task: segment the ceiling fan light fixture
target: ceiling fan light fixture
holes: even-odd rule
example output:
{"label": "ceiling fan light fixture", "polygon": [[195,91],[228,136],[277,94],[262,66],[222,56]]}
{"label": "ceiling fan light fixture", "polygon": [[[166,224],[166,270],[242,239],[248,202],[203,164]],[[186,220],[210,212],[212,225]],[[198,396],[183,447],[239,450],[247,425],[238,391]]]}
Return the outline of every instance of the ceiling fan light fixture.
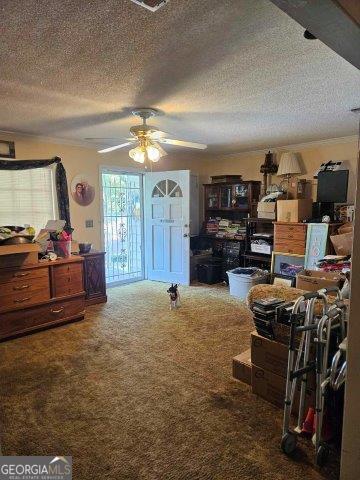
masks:
{"label": "ceiling fan light fixture", "polygon": [[161,155],[159,149],[152,145],[150,145],[146,147],[147,153],[148,158],[153,162],[158,162],[160,158]]}
{"label": "ceiling fan light fixture", "polygon": [[145,161],[145,149],[142,147],[137,147],[135,148],[130,150],[129,152],[129,156],[135,161],[139,163],[144,163]]}

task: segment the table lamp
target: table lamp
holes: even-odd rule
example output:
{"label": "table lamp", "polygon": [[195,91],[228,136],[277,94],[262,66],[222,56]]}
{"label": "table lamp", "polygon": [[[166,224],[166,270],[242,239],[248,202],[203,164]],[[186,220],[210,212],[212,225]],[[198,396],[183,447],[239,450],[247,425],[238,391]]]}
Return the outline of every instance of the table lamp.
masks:
{"label": "table lamp", "polygon": [[286,152],[281,155],[277,175],[279,176],[283,176],[286,182],[287,186],[286,188],[287,192],[287,197],[288,199],[289,182],[292,175],[301,173],[301,170],[297,155],[292,152]]}

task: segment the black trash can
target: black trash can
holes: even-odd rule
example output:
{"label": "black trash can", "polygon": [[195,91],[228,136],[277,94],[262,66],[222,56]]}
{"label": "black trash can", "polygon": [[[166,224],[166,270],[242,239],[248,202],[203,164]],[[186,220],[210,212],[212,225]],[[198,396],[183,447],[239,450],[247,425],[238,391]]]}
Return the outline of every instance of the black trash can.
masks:
{"label": "black trash can", "polygon": [[222,260],[218,259],[213,259],[197,265],[197,276],[200,283],[210,284],[214,284],[222,282]]}

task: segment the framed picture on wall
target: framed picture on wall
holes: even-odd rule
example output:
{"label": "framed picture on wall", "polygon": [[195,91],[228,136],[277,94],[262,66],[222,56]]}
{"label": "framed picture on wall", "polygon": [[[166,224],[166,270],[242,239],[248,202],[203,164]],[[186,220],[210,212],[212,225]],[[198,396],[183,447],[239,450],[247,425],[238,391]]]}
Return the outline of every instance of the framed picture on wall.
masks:
{"label": "framed picture on wall", "polygon": [[295,278],[297,274],[301,272],[304,268],[305,260],[305,256],[303,255],[290,254],[277,252],[272,252],[271,273],[274,275],[278,275]]}
{"label": "framed picture on wall", "polygon": [[82,206],[86,206],[90,205],[93,201],[95,196],[95,188],[91,184],[86,174],[79,174],[74,177],[71,183],[71,194],[73,199],[77,204]]}
{"label": "framed picture on wall", "polygon": [[8,141],[0,140],[0,158],[13,159],[15,159],[15,143],[11,141]]}

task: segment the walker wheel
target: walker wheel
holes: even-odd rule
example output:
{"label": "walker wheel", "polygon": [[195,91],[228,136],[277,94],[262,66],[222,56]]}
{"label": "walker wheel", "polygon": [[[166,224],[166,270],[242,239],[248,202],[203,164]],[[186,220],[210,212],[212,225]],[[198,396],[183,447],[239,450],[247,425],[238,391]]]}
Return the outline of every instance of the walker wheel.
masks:
{"label": "walker wheel", "polygon": [[283,435],[281,442],[281,448],[283,452],[287,455],[290,455],[295,451],[297,443],[297,435],[293,433],[289,432],[287,432],[287,433]]}
{"label": "walker wheel", "polygon": [[324,466],[327,461],[329,454],[329,447],[326,445],[320,445],[317,452],[316,457],[316,464],[319,468],[320,467]]}

